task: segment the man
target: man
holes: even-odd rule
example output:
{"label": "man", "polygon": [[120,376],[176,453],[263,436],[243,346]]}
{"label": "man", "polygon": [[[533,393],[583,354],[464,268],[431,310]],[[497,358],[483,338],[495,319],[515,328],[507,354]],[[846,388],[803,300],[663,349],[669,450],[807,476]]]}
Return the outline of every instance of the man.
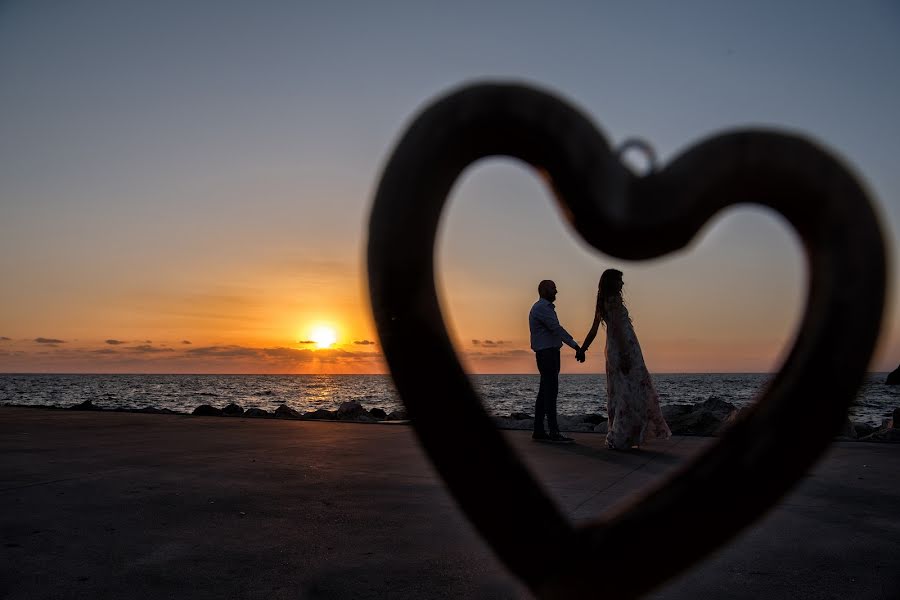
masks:
{"label": "man", "polygon": [[[560,348],[564,342],[576,351],[576,358],[583,362],[583,354],[579,346],[572,337],[560,324],[556,314],[554,302],[558,293],[556,285],[552,280],[542,280],[538,287],[540,299],[534,304],[529,313],[529,321],[531,348],[535,352],[537,365],[540,375],[540,385],[535,406],[535,417],[533,435],[533,440],[561,443],[573,443],[573,439],[560,434],[557,419],[558,376],[560,369]],[[549,434],[544,429],[544,418],[546,414]]]}

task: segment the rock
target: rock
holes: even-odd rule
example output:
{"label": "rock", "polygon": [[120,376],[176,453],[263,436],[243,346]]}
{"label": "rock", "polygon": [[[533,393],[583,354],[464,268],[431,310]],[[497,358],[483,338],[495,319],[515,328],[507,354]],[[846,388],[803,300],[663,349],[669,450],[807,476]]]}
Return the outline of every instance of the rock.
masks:
{"label": "rock", "polygon": [[885,385],[900,385],[900,365],[895,370],[888,375],[885,381]]}
{"label": "rock", "polygon": [[745,406],[733,412],[726,418],[725,423],[723,427],[729,427],[738,421],[742,420],[750,411],[752,407],[750,406]]}
{"label": "rock", "polygon": [[[572,416],[558,415],[557,421],[561,432],[592,432],[597,431],[606,433],[606,418],[598,414],[591,415],[576,415]],[[530,414],[517,412],[506,416],[497,416],[491,418],[499,429],[524,430],[531,430],[534,426],[534,419]]]}
{"label": "rock", "polygon": [[521,430],[529,430],[533,428],[533,419],[515,419],[508,417],[495,416],[492,419],[495,425],[498,429]]}
{"label": "rock", "polygon": [[608,432],[608,421],[605,421],[605,422],[595,425],[593,429],[593,432],[598,433],[602,433],[604,434]]}
{"label": "rock", "polygon": [[896,428],[891,428],[887,429],[882,429],[874,432],[860,439],[860,441],[873,442],[877,442],[900,443],[900,429]]}
{"label": "rock", "polygon": [[896,429],[900,429],[900,408],[895,408],[892,414],[892,418],[891,427]]}
{"label": "rock", "polygon": [[584,423],[589,423],[597,425],[607,422],[607,418],[599,414],[592,414],[584,415],[582,419]]}
{"label": "rock", "polygon": [[302,416],[303,419],[319,420],[331,420],[335,418],[335,413],[331,411],[324,409],[317,409],[317,410],[305,413]]}
{"label": "rock", "polygon": [[222,410],[207,404],[199,406],[195,408],[192,414],[200,416],[222,416]]}
{"label": "rock", "polygon": [[369,415],[376,419],[383,420],[387,418],[387,413],[383,409],[375,407],[369,410]]}
{"label": "rock", "polygon": [[340,420],[358,420],[363,415],[369,416],[368,415],[360,403],[356,401],[349,401],[341,403],[336,413],[336,418]]}
{"label": "rock", "polygon": [[403,421],[409,418],[405,409],[400,409],[391,412],[387,416],[387,420],[396,421]]}
{"label": "rock", "polygon": [[92,411],[98,411],[103,409],[93,404],[91,400],[86,400],[81,403],[72,406],[68,408],[69,410]]}
{"label": "rock", "polygon": [[285,404],[282,404],[275,410],[274,415],[276,418],[289,419],[297,419],[301,417],[301,414],[297,411],[291,408]]}
{"label": "rock", "polygon": [[678,435],[693,435],[708,436],[717,435],[723,428],[729,424],[729,418],[734,419],[734,413],[738,411],[735,406],[714,396],[702,403],[695,405],[675,404],[663,406],[661,410],[673,434]]}
{"label": "rock", "polygon": [[244,413],[244,409],[240,406],[234,403],[230,403],[224,408],[222,410],[223,415],[230,416],[240,416]]}
{"label": "rock", "polygon": [[558,425],[561,432],[589,432],[593,431],[595,424],[583,420],[585,416],[572,416],[558,415],[557,418]]}
{"label": "rock", "polygon": [[857,439],[858,435],[855,425],[847,418],[841,430],[836,437],[846,439]]}
{"label": "rock", "polygon": [[162,408],[162,409],[151,406],[147,406],[136,410],[132,412],[151,414],[177,414],[170,409],[166,408]]}
{"label": "rock", "polygon": [[853,422],[852,424],[856,433],[857,438],[862,438],[876,431],[878,429],[873,426],[863,422]]}
{"label": "rock", "polygon": [[271,418],[273,417],[272,413],[262,409],[256,408],[250,408],[243,412],[243,417],[258,418]]}

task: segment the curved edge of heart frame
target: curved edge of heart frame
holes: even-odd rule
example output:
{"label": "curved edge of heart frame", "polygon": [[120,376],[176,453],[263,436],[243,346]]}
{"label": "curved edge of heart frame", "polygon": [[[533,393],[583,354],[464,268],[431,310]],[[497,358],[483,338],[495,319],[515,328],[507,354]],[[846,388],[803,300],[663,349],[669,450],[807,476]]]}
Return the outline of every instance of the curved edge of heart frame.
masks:
{"label": "curved edge of heart frame", "polygon": [[[796,135],[766,130],[744,130],[717,135],[698,142],[661,170],[639,178],[618,162],[601,133],[584,115],[553,94],[523,85],[486,83],[462,87],[428,105],[409,125],[384,168],[371,213],[368,246],[368,274],[373,313],[387,363],[423,447],[459,505],[508,568],[540,597],[565,597],[602,594],[619,598],[638,596],[685,569],[727,541],[773,506],[823,453],[840,426],[866,371],[879,331],[884,302],[886,266],[883,237],[868,195],[849,169],[820,145]],[[787,218],[806,248],[810,277],[806,309],[789,355],[752,410],[709,449],[620,513],[577,530],[544,491],[495,428],[461,366],[445,328],[434,284],[434,241],[445,199],[462,170],[481,157],[507,155],[529,163],[547,178],[567,219],[586,241],[603,252],[626,258],[650,258],[685,246],[712,216],[727,206],[750,201],[768,206]],[[594,574],[600,569],[618,574],[598,588]],[[802,420],[807,424],[799,436],[793,424]]]}

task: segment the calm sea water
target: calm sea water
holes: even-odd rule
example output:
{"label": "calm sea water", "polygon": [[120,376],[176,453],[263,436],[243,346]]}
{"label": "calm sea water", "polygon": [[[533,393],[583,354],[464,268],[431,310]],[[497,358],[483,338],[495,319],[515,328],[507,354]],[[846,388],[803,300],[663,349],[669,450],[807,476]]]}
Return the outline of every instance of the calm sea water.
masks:
{"label": "calm sea water", "polygon": [[[389,377],[381,375],[99,375],[1,374],[0,379],[0,403],[67,407],[89,399],[96,405],[110,409],[119,407],[134,409],[150,406],[189,414],[200,403],[223,407],[232,402],[247,408],[256,407],[272,411],[283,403],[301,412],[322,408],[333,410],[345,401],[356,400],[368,409],[378,407],[390,412],[401,407]],[[653,378],[662,404],[702,402],[713,395],[740,407],[749,403],[771,376],[764,374],[655,374]],[[523,411],[531,415],[539,381],[538,375],[476,375],[472,377],[489,412],[497,416]],[[560,375],[559,414],[571,415],[597,413],[605,415],[605,377],[601,375]],[[850,413],[851,419],[877,425],[900,405],[900,388],[883,385],[886,373],[873,373],[868,376]]]}

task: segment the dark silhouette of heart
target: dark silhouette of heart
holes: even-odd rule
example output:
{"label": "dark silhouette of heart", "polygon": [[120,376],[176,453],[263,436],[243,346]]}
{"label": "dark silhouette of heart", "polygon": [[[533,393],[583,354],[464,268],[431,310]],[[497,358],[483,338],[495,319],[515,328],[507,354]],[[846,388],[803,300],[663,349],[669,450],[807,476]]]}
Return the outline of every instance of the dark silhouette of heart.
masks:
{"label": "dark silhouette of heart", "polygon": [[[758,129],[729,132],[700,141],[660,170],[639,177],[624,166],[592,123],[569,104],[548,93],[525,86],[484,84],[462,88],[428,106],[405,131],[384,169],[371,214],[368,247],[369,286],[376,325],[393,378],[424,449],[463,510],[500,558],[536,594],[543,597],[606,596],[619,599],[643,594],[722,545],[776,503],[827,448],[840,427],[864,375],[879,331],[885,292],[885,255],[879,225],[865,190],[844,165],[817,144],[796,135]],[[495,428],[460,365],[446,331],[434,284],[434,240],[445,199],[462,170],[479,158],[502,154],[524,160],[545,177],[569,222],[586,241],[603,253],[626,259],[651,259],[684,247],[716,212],[738,203],[760,203],[782,214],[801,237],[809,263],[809,288],[805,312],[788,357],[747,415],[706,451],[626,509],[587,526],[575,527],[548,497]]]}

